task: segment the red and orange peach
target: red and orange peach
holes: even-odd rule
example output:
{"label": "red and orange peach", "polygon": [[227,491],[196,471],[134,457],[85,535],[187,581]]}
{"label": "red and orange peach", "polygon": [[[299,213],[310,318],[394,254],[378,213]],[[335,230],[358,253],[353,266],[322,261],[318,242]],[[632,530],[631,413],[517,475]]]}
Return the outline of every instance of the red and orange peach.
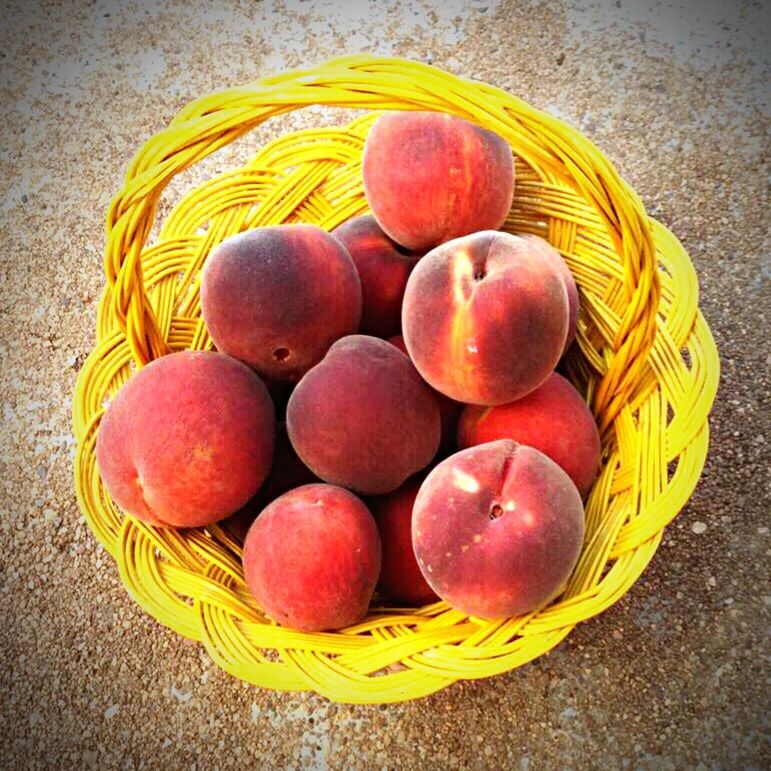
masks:
{"label": "red and orange peach", "polygon": [[566,351],[575,339],[579,312],[579,298],[577,286],[574,277],[567,264],[558,251],[545,240],[537,236],[527,235],[522,237],[527,243],[528,249],[536,258],[540,257],[554,265],[564,279],[568,297],[569,315],[568,331],[564,348]]}
{"label": "red and orange peach", "polygon": [[511,207],[514,185],[514,166],[510,146],[498,135],[457,117],[437,112],[389,112],[375,120],[365,143],[362,166],[365,195],[375,217],[382,228],[394,241],[409,249],[423,251],[451,239],[480,230],[495,229],[502,225]]}
{"label": "red and orange peach", "polygon": [[283,626],[306,631],[318,631],[336,629],[356,623],[364,617],[379,574],[381,553],[378,531],[373,518],[364,503],[349,491],[333,485],[311,484],[291,490],[275,500],[261,512],[248,532],[243,551],[244,574],[249,589],[266,614]]}
{"label": "red and orange peach", "polygon": [[211,524],[235,512],[255,494],[270,470],[274,448],[274,409],[263,382],[246,365],[226,355],[213,352],[185,351],[166,355],[148,364],[131,378],[110,402],[97,433],[96,456],[101,477],[110,495],[124,511],[152,525],[190,527]]}
{"label": "red and orange peach", "polygon": [[451,241],[433,250],[421,259],[408,280],[402,312],[403,335],[411,359],[421,375],[432,387],[456,401],[485,405],[501,404],[520,398],[538,387],[554,369],[564,350],[568,325],[568,296],[564,279],[553,263],[534,252],[532,240],[494,231],[485,231]]}
{"label": "red and orange peach", "polygon": [[466,406],[462,412],[458,427],[458,447],[465,448],[501,439],[509,439],[535,448],[550,457],[570,476],[582,495],[587,493],[598,472],[601,450],[599,433],[592,414],[581,396],[571,383],[557,373],[552,373],[543,384],[522,399],[495,407]]}
{"label": "red and orange peach", "polygon": [[460,451],[435,467],[422,484],[413,508],[412,531],[414,552],[422,573],[433,590],[452,606],[474,616],[493,618],[521,615],[542,607],[562,592],[579,557],[584,531],[584,511],[579,493],[567,474],[553,461],[537,450],[508,440],[499,440]]}

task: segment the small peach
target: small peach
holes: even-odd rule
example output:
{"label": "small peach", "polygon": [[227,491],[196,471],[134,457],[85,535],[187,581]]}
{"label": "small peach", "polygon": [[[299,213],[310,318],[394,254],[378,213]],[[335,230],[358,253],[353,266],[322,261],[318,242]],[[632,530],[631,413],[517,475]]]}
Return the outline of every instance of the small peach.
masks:
{"label": "small peach", "polygon": [[372,216],[367,215],[352,219],[335,229],[332,233],[347,249],[357,268],[362,288],[362,316],[359,333],[385,338],[398,333],[401,327],[401,310],[404,291],[408,277],[421,255],[400,247],[385,234]]}
{"label": "small peach", "polygon": [[437,597],[422,575],[413,551],[411,528],[413,506],[424,475],[420,475],[409,480],[398,489],[386,495],[370,498],[369,504],[379,530],[382,549],[382,565],[377,588],[381,596],[388,600],[417,605],[421,605],[437,601]]}
{"label": "small peach", "polygon": [[390,343],[373,337],[354,335],[336,341],[320,364],[306,374],[292,393],[287,410],[287,429],[292,444],[300,458],[316,475],[328,482],[347,487],[364,494],[381,494],[396,489],[408,477],[426,466],[434,457],[440,441],[440,412],[434,396],[405,355]]}
{"label": "small peach", "polygon": [[571,478],[581,493],[586,494],[597,475],[601,450],[599,433],[592,414],[581,396],[571,383],[557,373],[552,373],[542,385],[523,398],[508,404],[487,408],[471,405],[464,407],[458,427],[458,447],[464,448],[500,439],[510,439],[543,452],[559,465]]}
{"label": "small peach", "polygon": [[275,500],[258,516],[247,535],[243,551],[244,574],[249,589],[266,614],[283,626],[306,631],[338,629],[359,622],[365,615],[380,571],[381,551],[377,528],[371,514],[361,500],[347,490],[333,485],[311,484],[291,490]]}

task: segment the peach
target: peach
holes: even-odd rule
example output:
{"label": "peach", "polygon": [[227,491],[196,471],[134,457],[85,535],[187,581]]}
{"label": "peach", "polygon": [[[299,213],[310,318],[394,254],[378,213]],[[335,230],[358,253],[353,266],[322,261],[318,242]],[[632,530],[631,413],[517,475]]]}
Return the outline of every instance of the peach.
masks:
{"label": "peach", "polygon": [[413,506],[424,475],[409,480],[398,489],[387,495],[374,497],[369,500],[369,505],[378,527],[382,550],[382,565],[377,588],[380,595],[387,600],[419,605],[435,602],[438,598],[426,581],[419,568],[413,551],[411,528]]}
{"label": "peach", "polygon": [[[463,405],[447,397],[438,391],[431,389],[434,395],[440,410],[441,432],[440,448],[441,453],[455,448],[458,421]],[[408,356],[408,352],[402,335],[388,337],[388,341]]]}
{"label": "peach", "polygon": [[365,143],[362,166],[365,195],[375,217],[382,228],[392,239],[408,249],[424,251],[448,240],[480,230],[495,229],[502,225],[511,207],[514,185],[514,168],[511,148],[502,137],[458,117],[436,112],[389,112],[378,118],[373,125]]}
{"label": "peach", "polygon": [[488,406],[502,404],[520,398],[539,386],[553,370],[564,350],[568,325],[568,297],[564,279],[554,265],[533,250],[531,240],[501,232],[485,231],[451,241],[429,252],[418,264],[408,280],[402,312],[403,334],[410,357],[421,375],[436,390],[457,401]]}
{"label": "peach", "polygon": [[259,377],[243,363],[221,353],[184,351],[163,356],[138,371],[111,400],[97,433],[96,457],[103,482],[115,502],[128,513],[151,525],[191,527],[215,523],[236,511],[255,494],[270,470],[274,448],[274,409],[267,391]]}
{"label": "peach", "polygon": [[358,622],[365,616],[380,570],[381,550],[377,528],[369,511],[362,501],[349,491],[333,485],[311,484],[294,489],[279,497],[263,510],[249,530],[243,549],[244,574],[249,589],[266,614],[283,626],[306,631],[317,631],[341,628]]}
{"label": "peach", "polygon": [[405,355],[390,343],[373,337],[354,335],[343,338],[332,345],[324,359],[304,376],[293,392],[287,408],[287,429],[292,444],[302,461],[321,479],[367,494],[379,494],[393,491],[409,476],[426,466],[436,453],[440,439],[440,413],[435,398]]}
{"label": "peach", "polygon": [[568,330],[564,348],[565,352],[575,339],[579,310],[579,297],[576,283],[573,274],[565,261],[557,250],[542,238],[530,235],[521,237],[528,242],[529,248],[535,256],[539,256],[543,259],[552,263],[563,277],[568,296],[569,316]]}
{"label": "peach", "polygon": [[535,448],[550,457],[568,474],[583,496],[587,493],[598,472],[601,450],[599,433],[592,414],[581,396],[571,383],[557,373],[552,373],[541,386],[520,400],[503,405],[488,408],[470,405],[464,408],[458,425],[458,447],[465,448],[500,439],[509,439]]}
{"label": "peach", "polygon": [[419,567],[432,589],[452,606],[468,614],[484,618],[494,618],[521,615],[542,607],[562,593],[579,557],[584,531],[584,512],[578,490],[564,471],[542,452],[509,440],[499,440],[460,451],[435,467],[421,486],[413,508],[412,530],[413,546]]}
{"label": "peach", "polygon": [[401,310],[404,291],[408,277],[421,255],[410,252],[397,244],[386,235],[373,217],[368,215],[355,218],[339,226],[332,233],[347,249],[358,271],[362,292],[362,312],[360,333],[384,338],[399,332],[401,325]]}
{"label": "peach", "polygon": [[356,268],[345,248],[328,233],[315,226],[294,224],[259,228],[241,233],[225,240],[208,255],[201,278],[201,310],[208,330],[217,349],[247,363],[261,375],[280,380],[296,380],[320,360],[334,340],[358,330],[361,312],[361,288]]}

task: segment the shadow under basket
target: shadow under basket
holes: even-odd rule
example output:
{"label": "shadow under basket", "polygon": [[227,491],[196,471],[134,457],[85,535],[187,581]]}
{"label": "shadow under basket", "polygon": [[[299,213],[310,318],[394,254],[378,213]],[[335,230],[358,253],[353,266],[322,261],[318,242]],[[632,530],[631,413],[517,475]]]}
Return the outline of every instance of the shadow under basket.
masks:
{"label": "shadow under basket", "polygon": [[[76,440],[75,488],[88,525],[115,560],[127,591],[148,614],[183,636],[200,641],[216,664],[236,677],[268,689],[315,692],[335,701],[358,703],[396,702],[429,695],[459,680],[488,677],[514,669],[555,647],[574,627],[616,603],[638,579],[661,543],[663,529],[686,503],[700,476],[708,447],[708,416],[718,385],[719,361],[714,341],[698,307],[698,284],[689,257],[675,236],[647,215],[639,198],[592,143],[575,130],[499,89],[411,61],[357,56],[333,60],[313,69],[265,78],[194,101],[142,147],[129,164],[123,188],[113,199],[107,216],[106,285],[98,310],[97,341],[78,377],[72,410]],[[104,490],[95,461],[95,442],[105,404],[129,378],[133,369],[171,351],[212,348],[200,313],[199,278],[207,254],[223,239],[246,229],[281,223],[310,222],[328,230],[368,210],[361,179],[361,149],[377,112],[369,112],[346,126],[298,131],[267,144],[246,166],[215,176],[173,206],[153,243],[148,243],[161,193],[172,177],[277,114],[315,104],[352,108],[442,111],[458,115],[500,134],[510,143],[516,159],[515,197],[504,231],[542,236],[561,252],[576,278],[582,300],[578,336],[564,367],[592,407],[602,433],[602,470],[586,502],[586,536],[581,558],[562,597],[534,614],[490,621],[470,617],[441,602],[421,608],[373,607],[362,623],[333,633],[303,633],[281,628],[263,615],[244,585],[240,543],[222,527],[182,530],[152,528],[120,512]]]}

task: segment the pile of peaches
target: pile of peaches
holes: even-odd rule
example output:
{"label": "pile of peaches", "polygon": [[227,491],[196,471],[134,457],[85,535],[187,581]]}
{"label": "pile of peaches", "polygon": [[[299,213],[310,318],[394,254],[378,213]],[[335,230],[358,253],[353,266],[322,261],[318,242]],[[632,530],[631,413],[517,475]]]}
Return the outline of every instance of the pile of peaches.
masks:
{"label": "pile of peaches", "polygon": [[541,238],[499,232],[511,207],[515,169],[510,146],[499,136],[456,117],[430,112],[389,112],[377,119],[365,143],[362,168],[365,193],[372,215],[349,220],[331,233],[310,225],[292,224],[247,230],[220,243],[207,257],[200,282],[201,313],[217,351],[172,353],[155,360],[135,374],[109,403],[96,439],[99,474],[114,502],[127,513],[154,526],[186,528],[221,523],[243,541],[243,568],[248,587],[265,614],[283,626],[307,631],[332,630],[360,622],[371,605],[401,607],[443,600],[469,615],[491,619],[531,612],[562,593],[579,556],[584,533],[583,500],[599,469],[600,442],[596,424],[580,393],[554,370],[577,331],[578,295],[573,276],[559,253]]}

